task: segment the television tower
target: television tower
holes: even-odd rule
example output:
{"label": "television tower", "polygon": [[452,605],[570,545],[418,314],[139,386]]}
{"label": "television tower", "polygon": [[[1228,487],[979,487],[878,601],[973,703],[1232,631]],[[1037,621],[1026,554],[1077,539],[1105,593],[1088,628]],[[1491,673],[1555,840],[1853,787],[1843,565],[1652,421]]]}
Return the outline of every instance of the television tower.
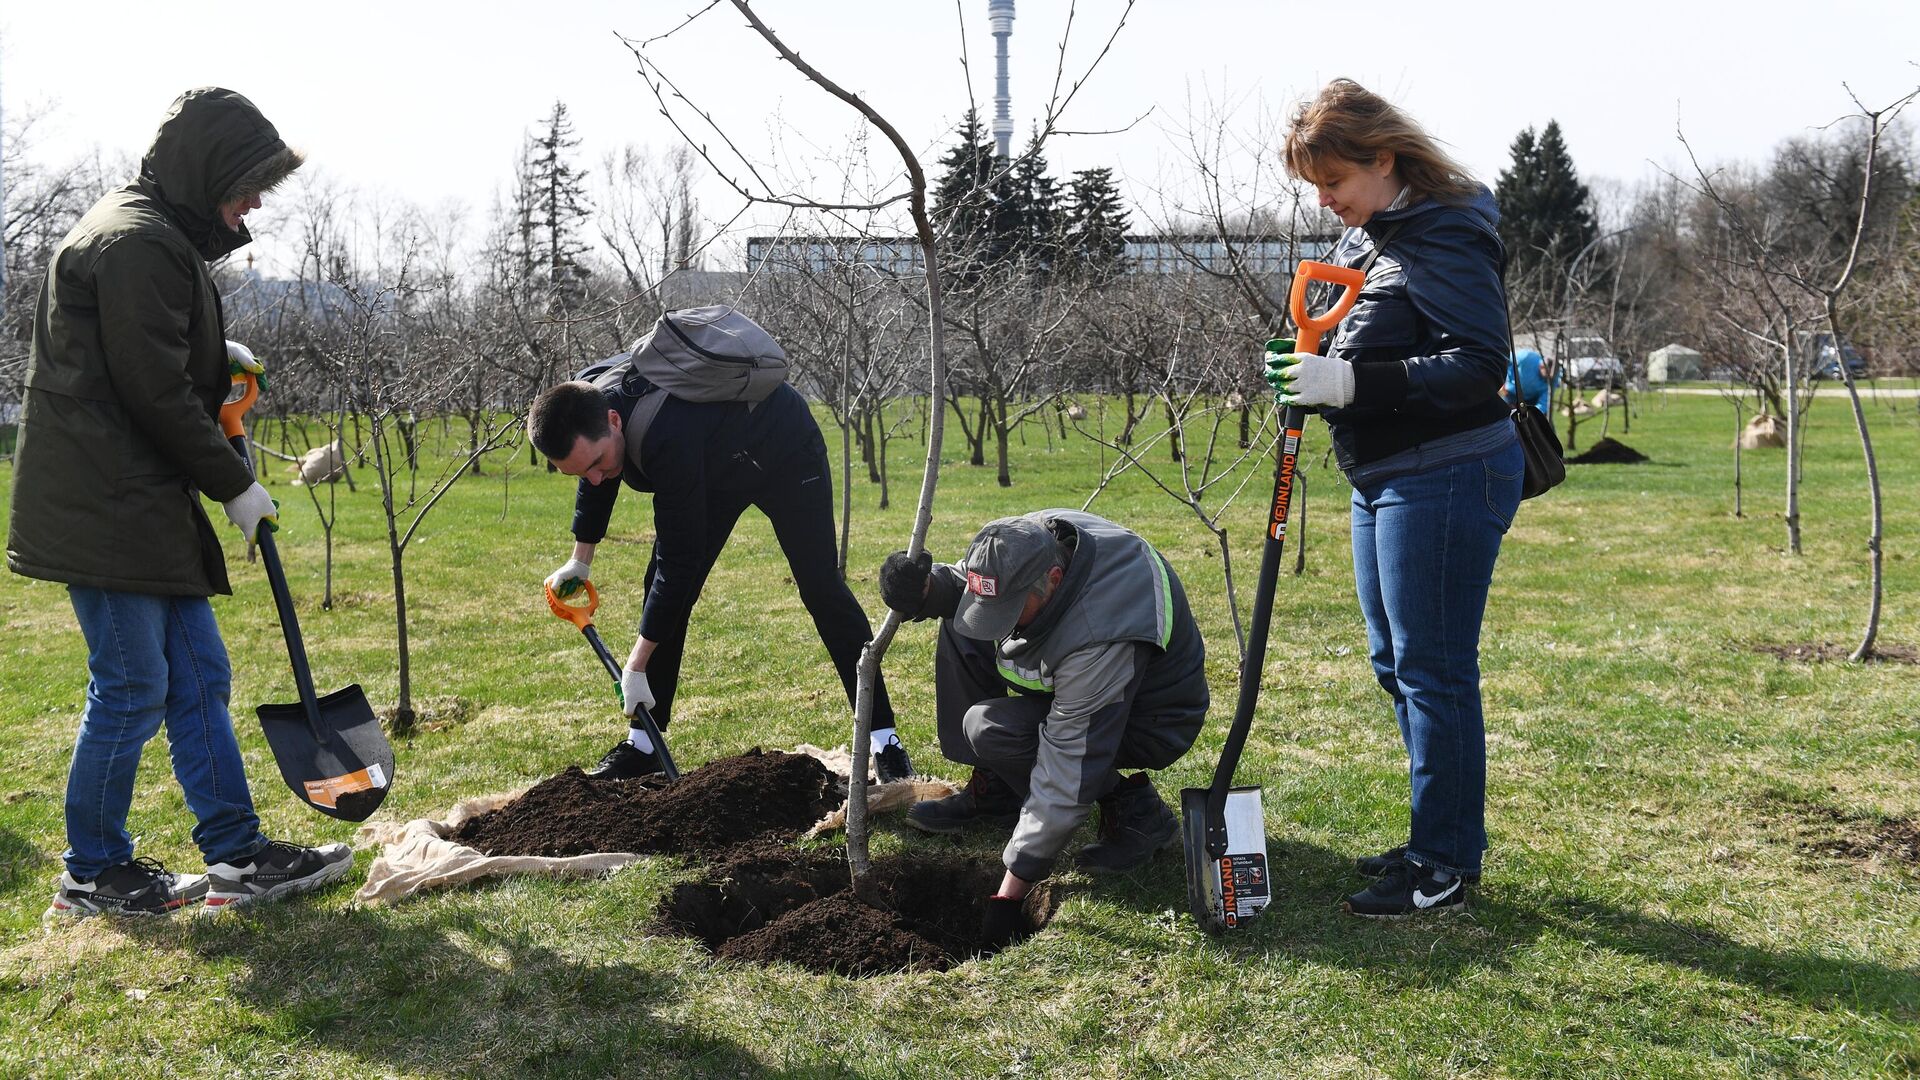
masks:
{"label": "television tower", "polygon": [[1008,47],[1014,18],[1014,0],[989,0],[988,6],[993,35],[996,40],[996,73],[995,112],[992,129],[997,145],[997,157],[1003,161],[1009,159],[1013,125],[1010,114],[1009,65]]}

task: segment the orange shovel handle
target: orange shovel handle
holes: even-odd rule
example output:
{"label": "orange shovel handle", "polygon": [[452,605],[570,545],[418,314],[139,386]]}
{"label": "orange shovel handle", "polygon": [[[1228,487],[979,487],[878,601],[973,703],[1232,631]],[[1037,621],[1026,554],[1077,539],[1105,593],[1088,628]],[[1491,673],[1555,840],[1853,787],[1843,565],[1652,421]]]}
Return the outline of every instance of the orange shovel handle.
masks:
{"label": "orange shovel handle", "polygon": [[586,597],[586,603],[582,605],[572,604],[561,598],[550,585],[544,588],[546,599],[553,614],[562,620],[567,621],[584,631],[592,625],[592,616],[597,609],[598,601],[597,591],[589,580],[580,580],[580,587]]}
{"label": "orange shovel handle", "polygon": [[259,396],[258,378],[254,373],[243,371],[232,376],[233,385],[240,388],[238,395],[230,389],[228,397],[219,410],[219,422],[223,432],[229,439],[245,434],[244,417]]}
{"label": "orange shovel handle", "polygon": [[[1290,315],[1299,329],[1296,352],[1318,354],[1322,334],[1332,329],[1347,315],[1357,300],[1365,278],[1365,271],[1304,259],[1296,270],[1290,296]],[[1309,316],[1306,310],[1306,294],[1308,286],[1315,281],[1341,286],[1343,292],[1330,309],[1319,316]]]}

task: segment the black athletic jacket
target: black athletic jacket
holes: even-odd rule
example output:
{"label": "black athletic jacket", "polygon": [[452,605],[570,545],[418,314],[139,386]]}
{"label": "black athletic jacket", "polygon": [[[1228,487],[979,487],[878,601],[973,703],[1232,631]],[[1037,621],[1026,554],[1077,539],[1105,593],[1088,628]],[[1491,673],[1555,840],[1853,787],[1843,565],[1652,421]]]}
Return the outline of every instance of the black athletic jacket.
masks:
{"label": "black athletic jacket", "polygon": [[[754,408],[740,402],[698,403],[672,397],[663,403],[641,443],[645,472],[629,457],[619,479],[636,490],[652,492],[658,569],[644,606],[640,634],[655,642],[681,640],[711,562],[707,499],[713,492],[752,492],[770,483],[784,482],[790,471],[825,459],[825,442],[803,396],[785,384]],[[582,479],[578,484],[572,530],[576,541],[598,544],[604,537],[621,484],[611,481],[596,485]],[[639,399],[615,392],[608,394],[612,407],[625,418]]]}
{"label": "black athletic jacket", "polygon": [[1508,342],[1503,275],[1507,256],[1495,228],[1500,213],[1485,187],[1466,207],[1423,199],[1399,210],[1382,211],[1361,227],[1347,229],[1327,261],[1343,266],[1359,266],[1373,250],[1375,239],[1396,223],[1401,224],[1369,270],[1358,302],[1337,329],[1329,354],[1354,364],[1355,399],[1347,408],[1325,411],[1339,467],[1350,470],[1440,437],[1491,424],[1507,416],[1508,406],[1497,396],[1507,373]]}

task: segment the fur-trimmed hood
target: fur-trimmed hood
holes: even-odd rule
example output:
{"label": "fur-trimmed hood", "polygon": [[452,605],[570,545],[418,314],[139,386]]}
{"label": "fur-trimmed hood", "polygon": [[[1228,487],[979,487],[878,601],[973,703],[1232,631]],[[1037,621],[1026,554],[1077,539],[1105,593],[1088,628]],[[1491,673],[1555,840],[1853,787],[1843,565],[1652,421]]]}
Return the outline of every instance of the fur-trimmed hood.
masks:
{"label": "fur-trimmed hood", "polygon": [[245,96],[216,86],[189,90],[172,104],[141,164],[140,186],[164,205],[206,260],[221,257],[251,241],[246,228],[228,229],[219,219],[218,206],[242,195],[252,196],[268,191],[299,167],[304,158],[281,139],[275,128]]}

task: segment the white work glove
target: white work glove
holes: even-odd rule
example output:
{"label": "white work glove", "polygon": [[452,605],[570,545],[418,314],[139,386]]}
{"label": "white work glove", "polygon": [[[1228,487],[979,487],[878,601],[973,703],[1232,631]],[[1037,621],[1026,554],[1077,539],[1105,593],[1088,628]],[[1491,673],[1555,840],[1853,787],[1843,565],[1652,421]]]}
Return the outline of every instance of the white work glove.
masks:
{"label": "white work glove", "polygon": [[568,587],[567,583],[571,581],[586,582],[590,577],[590,563],[570,557],[565,564],[546,578],[544,584],[558,595],[564,598],[576,590],[578,586]]}
{"label": "white work glove", "polygon": [[256,358],[250,349],[244,345],[228,339],[225,345],[232,372],[238,374],[243,371],[252,373],[258,376],[265,374],[264,364]]}
{"label": "white work glove", "polygon": [[622,708],[626,715],[633,716],[641,704],[650,709],[655,706],[655,698],[650,688],[646,674],[641,671],[623,667],[620,680],[620,689],[622,697]]}
{"label": "white work glove", "polygon": [[255,539],[260,525],[263,520],[269,523],[269,528],[277,530],[277,504],[262,485],[255,481],[240,495],[222,504],[226,516],[238,527],[249,541]]}
{"label": "white work glove", "polygon": [[1323,407],[1346,407],[1354,400],[1354,378],[1351,364],[1346,361],[1314,354],[1267,352],[1265,378],[1277,393],[1276,402],[1282,406]]}

